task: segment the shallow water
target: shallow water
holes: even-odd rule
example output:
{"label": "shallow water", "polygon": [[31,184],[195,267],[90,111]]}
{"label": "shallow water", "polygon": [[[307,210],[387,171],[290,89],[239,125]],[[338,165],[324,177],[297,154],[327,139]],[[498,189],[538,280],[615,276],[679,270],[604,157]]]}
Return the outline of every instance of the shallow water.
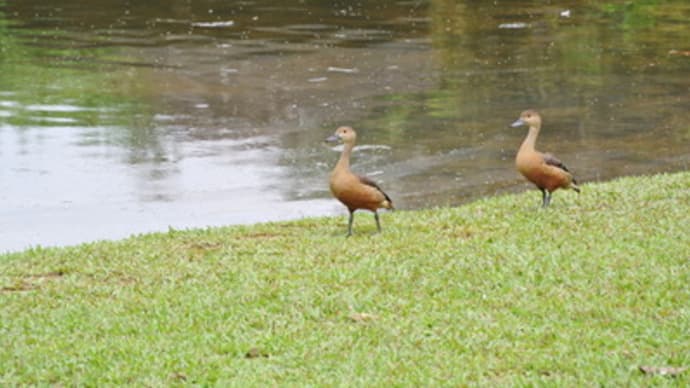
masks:
{"label": "shallow water", "polygon": [[[317,215],[345,214],[345,210],[328,194],[327,175],[339,154],[322,143],[340,124],[357,128],[360,147],[355,151],[353,169],[376,179],[402,209],[455,205],[496,193],[532,189],[514,171],[513,158],[526,130],[507,128],[525,108],[537,108],[545,118],[538,146],[559,156],[583,183],[622,176],[688,169],[690,144],[690,3],[683,1],[637,3],[582,1],[545,5],[538,1],[482,2],[430,1],[290,2],[252,1],[234,2],[177,0],[133,5],[115,1],[62,1],[58,7],[45,0],[0,1],[0,252],[35,245],[63,245],[150,231],[288,219]],[[541,195],[534,192],[535,208]]]}

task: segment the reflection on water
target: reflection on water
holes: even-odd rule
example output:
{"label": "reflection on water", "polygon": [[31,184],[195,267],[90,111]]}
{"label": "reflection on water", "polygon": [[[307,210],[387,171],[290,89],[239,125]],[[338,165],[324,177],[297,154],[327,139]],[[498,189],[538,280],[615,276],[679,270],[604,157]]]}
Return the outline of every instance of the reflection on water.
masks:
{"label": "reflection on water", "polygon": [[311,215],[344,214],[341,206],[330,198],[325,181],[338,153],[321,142],[340,124],[356,127],[361,137],[352,168],[375,177],[402,209],[459,204],[481,196],[529,188],[513,169],[513,157],[525,131],[506,127],[526,107],[541,109],[546,124],[539,145],[558,154],[584,183],[624,175],[688,169],[690,130],[690,60],[688,44],[690,5],[684,1],[634,3],[573,1],[544,6],[543,2],[370,1],[352,2],[302,1],[288,7],[276,1],[225,2],[206,1],[130,4],[106,0],[92,2],[0,1],[0,250],[20,249],[29,245],[59,245],[157,230],[294,218]]}

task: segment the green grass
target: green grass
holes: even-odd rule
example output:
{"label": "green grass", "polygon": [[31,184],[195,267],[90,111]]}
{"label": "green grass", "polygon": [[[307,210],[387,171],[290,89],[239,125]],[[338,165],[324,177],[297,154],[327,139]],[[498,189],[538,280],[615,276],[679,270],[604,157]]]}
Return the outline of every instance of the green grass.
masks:
{"label": "green grass", "polygon": [[[382,214],[383,234],[376,234],[372,215],[357,213],[354,236],[346,240],[346,216],[254,225],[142,235],[118,242],[102,242],[61,249],[36,249],[0,257],[0,385],[50,384],[99,386],[103,384],[261,386],[461,386],[466,385],[631,386],[690,384],[690,370],[677,377],[647,376],[638,371],[638,366],[690,366],[690,172],[625,179],[583,186],[583,193],[556,192],[550,209],[539,209],[541,197],[538,191],[485,199],[459,207]],[[260,357],[246,358],[247,352],[255,347]]]}

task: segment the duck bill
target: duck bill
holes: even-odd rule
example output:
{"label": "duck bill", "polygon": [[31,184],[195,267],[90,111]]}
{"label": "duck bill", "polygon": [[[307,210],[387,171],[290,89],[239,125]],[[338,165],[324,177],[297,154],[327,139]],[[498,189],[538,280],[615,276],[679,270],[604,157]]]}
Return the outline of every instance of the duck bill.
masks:
{"label": "duck bill", "polygon": [[325,139],[326,142],[330,143],[339,142],[340,138],[336,135],[332,135]]}
{"label": "duck bill", "polygon": [[522,119],[518,119],[509,126],[513,127],[517,127],[524,126],[526,124]]}

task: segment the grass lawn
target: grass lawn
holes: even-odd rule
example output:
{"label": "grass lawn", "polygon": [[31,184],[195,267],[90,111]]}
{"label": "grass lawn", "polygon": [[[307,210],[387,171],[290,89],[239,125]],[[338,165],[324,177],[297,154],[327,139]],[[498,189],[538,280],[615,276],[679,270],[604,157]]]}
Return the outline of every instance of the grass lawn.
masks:
{"label": "grass lawn", "polygon": [[583,185],[583,193],[556,191],[550,209],[539,209],[541,195],[536,189],[522,194],[488,198],[461,207],[382,213],[383,234],[376,234],[372,215],[357,213],[353,237],[346,239],[346,212],[340,217],[143,235],[116,242],[100,242],[61,249],[36,249],[0,256],[0,387],[29,384],[83,385],[126,384],[159,386],[197,384],[229,386],[436,386],[491,385],[605,386],[690,385],[690,370],[675,377],[642,374],[640,366],[690,367],[690,172]]}

